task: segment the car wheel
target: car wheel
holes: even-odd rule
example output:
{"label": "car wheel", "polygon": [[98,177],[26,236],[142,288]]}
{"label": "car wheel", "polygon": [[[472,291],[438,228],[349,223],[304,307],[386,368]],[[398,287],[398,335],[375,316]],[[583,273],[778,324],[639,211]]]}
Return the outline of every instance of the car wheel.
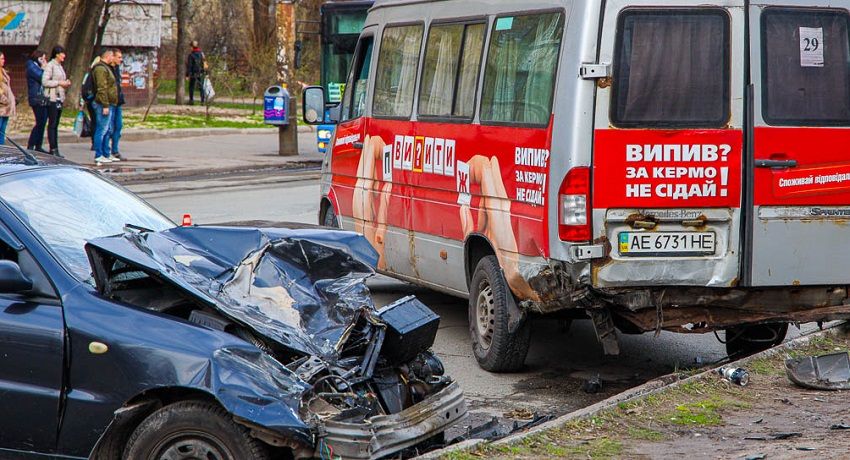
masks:
{"label": "car wheel", "polygon": [[479,261],[471,280],[469,304],[469,324],[474,354],[480,366],[487,371],[496,372],[509,372],[521,369],[530,345],[531,333],[529,321],[525,321],[512,334],[509,330],[508,303],[514,299],[495,256],[486,256]]}
{"label": "car wheel", "polygon": [[322,221],[322,225],[326,227],[339,228],[338,220],[334,210],[333,205],[329,204],[324,214]]}
{"label": "car wheel", "polygon": [[186,460],[193,459],[216,460],[268,460],[268,454],[264,445],[250,436],[247,429],[233,422],[227,412],[214,404],[198,401],[176,403],[162,408],[145,419],[131,435],[124,453],[124,460]]}
{"label": "car wheel", "polygon": [[742,357],[766,350],[782,343],[786,336],[788,328],[788,323],[771,323],[765,324],[739,326],[726,329],[725,333],[726,341],[725,345],[728,356],[734,358]]}

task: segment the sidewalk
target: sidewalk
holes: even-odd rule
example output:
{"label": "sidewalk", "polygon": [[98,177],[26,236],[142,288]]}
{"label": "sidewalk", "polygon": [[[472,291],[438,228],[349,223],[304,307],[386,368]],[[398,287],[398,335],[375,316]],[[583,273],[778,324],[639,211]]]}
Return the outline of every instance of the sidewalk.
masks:
{"label": "sidewalk", "polygon": [[707,458],[771,459],[776,458],[847,458],[847,448],[850,444],[850,392],[804,389],[790,382],[786,376],[784,363],[786,358],[818,355],[849,350],[850,342],[846,324],[798,338],[781,346],[728,365],[747,369],[751,375],[749,384],[743,387],[727,382],[714,369],[670,384],[654,381],[531,430],[493,443],[471,441],[425,456],[457,459],[504,458]]}
{"label": "sidewalk", "polygon": [[[179,177],[210,176],[239,172],[274,169],[295,169],[320,166],[322,158],[317,149],[315,132],[303,129],[299,130],[299,155],[286,157],[278,155],[278,131],[273,129],[242,130],[234,129],[203,129],[199,130],[175,129],[146,132],[129,132],[121,139],[120,148],[125,160],[98,168],[120,183],[131,183]],[[60,151],[69,160],[94,168],[94,153],[90,150],[89,139],[81,143],[72,133],[60,137]],[[18,135],[12,138],[19,142]]]}

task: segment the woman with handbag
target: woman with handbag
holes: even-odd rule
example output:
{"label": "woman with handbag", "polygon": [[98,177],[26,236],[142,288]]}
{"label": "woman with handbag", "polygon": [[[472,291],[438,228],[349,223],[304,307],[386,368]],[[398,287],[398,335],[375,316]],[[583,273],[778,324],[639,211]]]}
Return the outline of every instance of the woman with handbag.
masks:
{"label": "woman with handbag", "polygon": [[48,117],[48,100],[45,96],[42,81],[44,71],[43,67],[47,64],[46,53],[40,50],[35,50],[31,55],[26,65],[26,73],[28,89],[28,102],[33,111],[35,119],[35,124],[31,132],[28,140],[27,149],[44,153],[48,153],[43,147],[44,135]]}
{"label": "woman with handbag", "polygon": [[8,125],[9,119],[16,115],[16,104],[14,95],[11,88],[10,78],[8,73],[5,68],[5,55],[0,51],[0,144],[5,144],[6,130]]}
{"label": "woman with handbag", "polygon": [[71,85],[71,81],[67,79],[65,71],[62,65],[66,56],[65,49],[61,46],[57,46],[53,48],[51,55],[51,60],[46,64],[42,78],[42,85],[45,87],[48,100],[48,138],[50,145],[50,154],[60,157],[63,157],[59,151],[58,146],[58,128],[65,97],[65,90]]}

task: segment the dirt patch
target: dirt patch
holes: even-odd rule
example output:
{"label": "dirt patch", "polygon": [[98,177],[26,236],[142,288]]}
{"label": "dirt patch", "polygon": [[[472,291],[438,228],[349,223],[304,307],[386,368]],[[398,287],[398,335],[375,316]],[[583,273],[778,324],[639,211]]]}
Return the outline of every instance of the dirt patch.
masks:
{"label": "dirt patch", "polygon": [[558,428],[525,438],[521,442],[505,446],[484,446],[472,451],[452,453],[448,458],[539,458],[562,457],[599,458],[846,458],[850,439],[850,429],[831,429],[832,426],[850,422],[850,392],[822,392],[803,389],[790,382],[785,376],[784,361],[786,357],[829,353],[850,348],[850,338],[844,334],[816,337],[805,347],[772,357],[759,359],[746,365],[751,374],[750,384],[745,387],[734,386],[715,374],[604,411],[590,418],[576,420]]}

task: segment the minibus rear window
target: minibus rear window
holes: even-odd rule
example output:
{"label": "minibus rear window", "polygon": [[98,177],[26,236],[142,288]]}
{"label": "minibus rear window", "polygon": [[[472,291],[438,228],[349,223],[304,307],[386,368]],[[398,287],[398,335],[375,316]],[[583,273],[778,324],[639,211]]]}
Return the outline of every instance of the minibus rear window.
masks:
{"label": "minibus rear window", "polygon": [[729,20],[724,11],[700,9],[696,10],[639,10],[625,11],[620,17],[614,68],[611,117],[614,124],[621,127],[723,127],[730,117],[729,82]]}
{"label": "minibus rear window", "polygon": [[491,36],[486,66],[480,117],[483,122],[544,126],[548,125],[551,115],[555,80],[564,24],[564,15],[558,12],[502,17],[496,18]]}
{"label": "minibus rear window", "polygon": [[409,118],[412,112],[423,29],[423,25],[406,25],[385,27],[379,54],[373,108],[373,115],[378,117],[401,118]]}
{"label": "minibus rear window", "polygon": [[765,89],[763,96],[763,117],[767,123],[774,125],[819,126],[850,125],[850,35],[847,12],[797,9],[766,9],[762,17],[763,85]]}

